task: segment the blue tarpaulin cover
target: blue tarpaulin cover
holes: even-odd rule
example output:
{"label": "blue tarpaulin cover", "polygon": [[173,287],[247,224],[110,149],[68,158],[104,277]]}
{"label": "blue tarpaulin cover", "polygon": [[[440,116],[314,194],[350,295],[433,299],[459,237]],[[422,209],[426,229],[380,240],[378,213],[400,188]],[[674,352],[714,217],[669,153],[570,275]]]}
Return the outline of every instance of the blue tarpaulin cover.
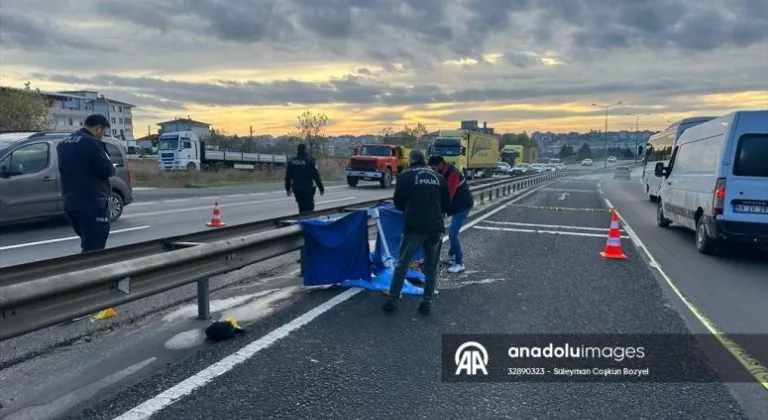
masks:
{"label": "blue tarpaulin cover", "polygon": [[[382,227],[388,248],[395,262],[399,254],[399,247],[402,236],[403,224],[403,213],[398,210],[392,205],[383,205],[378,207]],[[382,238],[378,234],[376,244],[374,255],[374,265],[377,270],[384,268],[384,250],[382,244]],[[423,250],[419,250],[412,260],[412,262],[423,258]],[[407,278],[412,278],[408,275]]]}
{"label": "blue tarpaulin cover", "polygon": [[303,230],[305,244],[304,265],[304,286],[311,286],[339,284],[347,280],[369,280],[371,276],[370,250],[368,236],[368,228],[367,224],[368,216],[367,210],[358,210],[333,221],[312,219],[297,222]]}

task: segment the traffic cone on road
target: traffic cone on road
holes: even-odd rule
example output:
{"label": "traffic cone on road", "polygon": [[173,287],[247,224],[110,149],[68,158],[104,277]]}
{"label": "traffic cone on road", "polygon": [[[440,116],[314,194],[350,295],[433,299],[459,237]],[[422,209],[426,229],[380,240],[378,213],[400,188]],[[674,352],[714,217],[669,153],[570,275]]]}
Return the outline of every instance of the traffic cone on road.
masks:
{"label": "traffic cone on road", "polygon": [[223,227],[227,225],[222,221],[222,220],[219,208],[218,202],[215,202],[214,208],[213,211],[213,216],[211,221],[207,223],[207,226],[212,227]]}
{"label": "traffic cone on road", "polygon": [[618,215],[614,209],[612,213],[611,223],[608,237],[606,245],[604,249],[600,254],[604,259],[627,259],[627,257],[622,250],[620,229]]}

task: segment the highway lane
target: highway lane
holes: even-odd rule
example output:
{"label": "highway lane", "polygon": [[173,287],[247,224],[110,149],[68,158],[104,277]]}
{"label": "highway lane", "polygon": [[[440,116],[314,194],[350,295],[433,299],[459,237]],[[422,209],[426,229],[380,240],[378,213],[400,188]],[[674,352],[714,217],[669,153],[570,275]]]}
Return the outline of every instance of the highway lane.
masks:
{"label": "highway lane", "polygon": [[[286,196],[284,191],[265,191],[264,192],[233,194],[218,196],[205,191],[202,196],[179,199],[139,202],[126,207],[123,217],[112,225],[112,231],[107,246],[112,247],[154,239],[191,233],[209,228],[205,224],[211,220],[214,202],[218,201],[224,223],[235,225],[287,215],[295,214],[297,210],[294,198]],[[79,240],[65,221],[55,222],[42,222],[38,228],[26,226],[8,228],[0,237],[0,266],[7,266],[62,256],[79,252]],[[325,196],[316,196],[316,208],[320,209],[377,198],[392,193],[375,187],[363,187],[351,189],[345,185],[328,187]]]}
{"label": "highway lane", "polygon": [[[606,198],[617,208],[626,222],[636,233],[666,274],[689,300],[711,321],[726,334],[768,334],[768,253],[737,246],[728,247],[718,256],[704,256],[695,249],[694,233],[683,228],[671,226],[666,230],[657,226],[655,220],[656,204],[648,201],[644,195],[635,170],[631,181],[613,180],[607,177],[602,182],[602,189]],[[750,347],[750,343],[744,343],[744,347]]]}
{"label": "highway lane", "polygon": [[[442,275],[434,313],[424,320],[414,313],[416,300],[407,296],[399,314],[388,316],[379,310],[383,297],[373,292],[307,291],[268,305],[233,299],[260,293],[253,290],[231,290],[215,296],[220,316],[238,313],[249,334],[229,342],[209,346],[198,341],[200,324],[178,315],[184,308],[136,324],[133,331],[116,332],[80,346],[77,351],[59,353],[33,367],[20,365],[10,378],[12,395],[20,395],[19,389],[44,390],[29,385],[37,375],[61,371],[66,377],[50,380],[65,383],[68,370],[62,365],[79,366],[95,388],[78,390],[80,398],[91,402],[71,409],[72,419],[112,419],[143,403],[142,409],[154,419],[265,418],[277,419],[314,418],[546,418],[763,419],[767,413],[758,401],[734,397],[734,391],[722,384],[595,384],[511,383],[449,384],[440,382],[440,334],[449,333],[690,333],[689,328],[639,254],[625,239],[626,261],[605,261],[597,255],[604,245],[609,216],[598,193],[599,175],[558,182],[480,219],[463,234],[468,271],[458,275]],[[252,349],[235,368],[216,363],[243,349]],[[285,279],[270,283],[278,290],[291,289],[291,281]],[[689,369],[705,372],[711,368],[691,359]],[[182,392],[173,386],[185,380],[191,385]],[[669,351],[682,356],[688,349],[683,345]],[[162,398],[154,398],[162,391],[168,391]]]}

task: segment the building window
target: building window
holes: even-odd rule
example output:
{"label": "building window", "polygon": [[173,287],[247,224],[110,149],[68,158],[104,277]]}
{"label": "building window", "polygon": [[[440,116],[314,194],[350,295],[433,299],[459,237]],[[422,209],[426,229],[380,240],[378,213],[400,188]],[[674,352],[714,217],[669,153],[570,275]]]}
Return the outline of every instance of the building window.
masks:
{"label": "building window", "polygon": [[112,112],[115,112],[115,106],[111,106],[110,108]]}
{"label": "building window", "polygon": [[119,107],[118,108],[118,112],[122,113],[123,111],[123,107],[121,106]]}
{"label": "building window", "polygon": [[132,124],[132,118],[124,118],[124,122],[126,126],[128,126]]}
{"label": "building window", "polygon": [[72,118],[68,118],[67,121],[67,125],[71,126],[74,125],[73,120]]}
{"label": "building window", "polygon": [[123,118],[119,118],[119,124],[123,124]]}
{"label": "building window", "polygon": [[81,119],[79,122],[80,127],[81,126],[83,125],[83,121]]}
{"label": "building window", "polygon": [[117,122],[115,117],[112,117],[111,120],[112,124],[115,124]]}
{"label": "building window", "polygon": [[112,129],[112,133],[114,137],[115,136],[117,135],[117,129]]}

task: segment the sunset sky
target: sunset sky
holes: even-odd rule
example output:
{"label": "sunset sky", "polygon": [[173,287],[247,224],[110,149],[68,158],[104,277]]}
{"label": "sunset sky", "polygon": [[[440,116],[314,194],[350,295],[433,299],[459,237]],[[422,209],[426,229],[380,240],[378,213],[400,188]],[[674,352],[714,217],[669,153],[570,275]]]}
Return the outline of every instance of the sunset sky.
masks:
{"label": "sunset sky", "polygon": [[396,130],[422,121],[430,130],[457,128],[461,119],[485,120],[499,131],[584,131],[603,128],[603,111],[590,104],[625,103],[611,110],[609,130],[634,129],[635,119],[625,114],[641,114],[640,129],[660,129],[671,120],[694,115],[717,115],[739,109],[768,108],[768,2],[764,0],[303,0],[143,0],[132,3],[113,0],[2,0],[0,30],[0,85],[21,87],[27,79],[42,90],[91,89],[136,105],[134,124],[137,138],[160,121],[188,115],[231,133],[246,134],[250,125],[257,134],[284,134],[292,129],[298,115],[307,110],[326,113],[330,117],[329,134],[372,134],[389,125]]}

